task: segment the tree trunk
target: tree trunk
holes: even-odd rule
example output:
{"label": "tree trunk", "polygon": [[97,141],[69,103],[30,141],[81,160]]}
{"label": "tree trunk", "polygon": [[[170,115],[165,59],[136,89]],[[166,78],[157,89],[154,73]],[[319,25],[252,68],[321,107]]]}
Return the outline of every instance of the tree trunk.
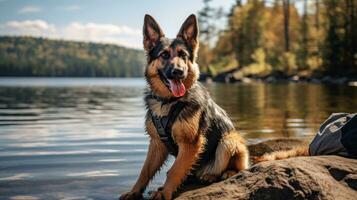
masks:
{"label": "tree trunk", "polygon": [[302,27],[302,60],[301,64],[304,66],[300,66],[300,69],[306,69],[306,63],[308,55],[308,27],[307,10],[307,0],[304,0],[303,9]]}
{"label": "tree trunk", "polygon": [[320,26],[319,17],[319,13],[320,15],[319,10],[319,0],[315,0],[315,26],[317,31],[318,31]]}
{"label": "tree trunk", "polygon": [[284,29],[285,45],[285,50],[286,52],[290,51],[290,46],[289,29],[289,20],[290,0],[283,0],[284,19]]}

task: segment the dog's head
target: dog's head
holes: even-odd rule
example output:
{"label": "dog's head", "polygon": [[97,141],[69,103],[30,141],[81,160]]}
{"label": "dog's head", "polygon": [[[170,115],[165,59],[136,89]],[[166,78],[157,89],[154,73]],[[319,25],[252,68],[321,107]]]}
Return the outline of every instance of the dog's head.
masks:
{"label": "dog's head", "polygon": [[147,65],[145,71],[145,77],[150,87],[156,95],[164,98],[181,97],[186,93],[198,78],[199,74],[199,70],[195,61],[199,43],[199,33],[197,21],[195,15],[191,15],[186,19],[175,39],[170,39],[166,38],[158,23],[156,22],[154,18],[149,15],[145,15],[143,31],[144,39],[143,41],[145,50],[147,55]]}

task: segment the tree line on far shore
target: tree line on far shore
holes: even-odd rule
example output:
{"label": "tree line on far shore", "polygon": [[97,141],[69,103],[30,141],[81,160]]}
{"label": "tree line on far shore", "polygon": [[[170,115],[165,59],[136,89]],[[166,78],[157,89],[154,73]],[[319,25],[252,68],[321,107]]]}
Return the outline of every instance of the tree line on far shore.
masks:
{"label": "tree line on far shore", "polygon": [[[204,6],[198,15],[201,37],[198,63],[203,73],[214,76],[222,74],[237,79],[248,76],[257,77],[266,77],[278,75],[287,77],[296,75],[300,77],[357,77],[357,1],[353,0],[251,0],[244,1],[236,0],[227,14],[220,8],[212,7],[211,0],[203,0]],[[54,76],[97,77],[132,77],[143,76],[143,69],[145,62],[144,52],[115,45],[54,40],[41,38],[0,36],[0,76]],[[223,21],[228,22],[222,27]]]}
{"label": "tree line on far shore", "polygon": [[144,60],[145,62],[144,52],[140,50],[131,49],[115,45],[92,43],[78,42],[58,40],[52,40],[40,38],[28,37],[18,37],[2,36],[0,39],[0,76],[54,76],[87,77],[136,77],[143,76]]}
{"label": "tree line on far shore", "polygon": [[[212,7],[211,0],[204,0],[204,6],[199,15],[201,34],[201,48],[199,54],[199,62],[201,70],[214,75],[226,71],[233,72],[234,76],[239,78],[244,76],[265,77],[275,74],[283,74],[287,76],[296,75],[304,77],[338,76],[357,77],[357,1],[353,0],[244,0],[236,0],[229,13],[224,13],[221,8]],[[223,28],[217,29],[224,19],[228,24]]]}

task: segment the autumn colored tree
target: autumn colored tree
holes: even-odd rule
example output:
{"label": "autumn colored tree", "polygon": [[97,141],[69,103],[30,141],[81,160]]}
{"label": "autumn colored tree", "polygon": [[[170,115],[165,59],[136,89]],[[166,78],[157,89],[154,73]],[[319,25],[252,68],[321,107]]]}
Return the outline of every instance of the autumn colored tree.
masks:
{"label": "autumn colored tree", "polygon": [[[345,0],[341,1],[335,0],[248,0],[244,2],[237,0],[227,16],[227,27],[219,34],[214,47],[205,48],[206,55],[210,55],[209,62],[200,61],[216,71],[220,71],[236,67],[244,75],[250,74],[265,75],[278,71],[290,75],[310,76],[323,74],[341,76],[352,76],[357,74],[357,30],[357,2],[353,0]],[[299,3],[300,10],[296,9]]]}
{"label": "autumn colored tree", "polygon": [[357,13],[357,5],[356,1],[352,0],[336,1],[338,0],[325,0],[324,5],[326,9],[325,15],[326,19],[326,36],[324,45],[325,49],[324,54],[324,66],[327,74],[334,76],[335,75],[353,74],[357,75],[357,27],[356,29],[357,23],[356,17]]}

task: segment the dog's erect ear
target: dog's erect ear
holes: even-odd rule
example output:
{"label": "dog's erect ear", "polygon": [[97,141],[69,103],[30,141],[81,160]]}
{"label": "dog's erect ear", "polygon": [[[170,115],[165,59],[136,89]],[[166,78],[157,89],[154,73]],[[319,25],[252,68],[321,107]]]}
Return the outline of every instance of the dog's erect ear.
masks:
{"label": "dog's erect ear", "polygon": [[191,47],[194,53],[197,51],[199,42],[199,32],[198,23],[195,15],[193,14],[191,14],[185,21],[181,27],[181,28],[178,34],[177,35],[178,38],[181,38],[187,41],[187,42]]}
{"label": "dog's erect ear", "polygon": [[157,43],[160,39],[162,37],[164,37],[164,34],[160,27],[153,17],[147,14],[146,14],[144,19],[143,34],[144,38],[143,40],[144,48],[146,51],[150,51]]}

